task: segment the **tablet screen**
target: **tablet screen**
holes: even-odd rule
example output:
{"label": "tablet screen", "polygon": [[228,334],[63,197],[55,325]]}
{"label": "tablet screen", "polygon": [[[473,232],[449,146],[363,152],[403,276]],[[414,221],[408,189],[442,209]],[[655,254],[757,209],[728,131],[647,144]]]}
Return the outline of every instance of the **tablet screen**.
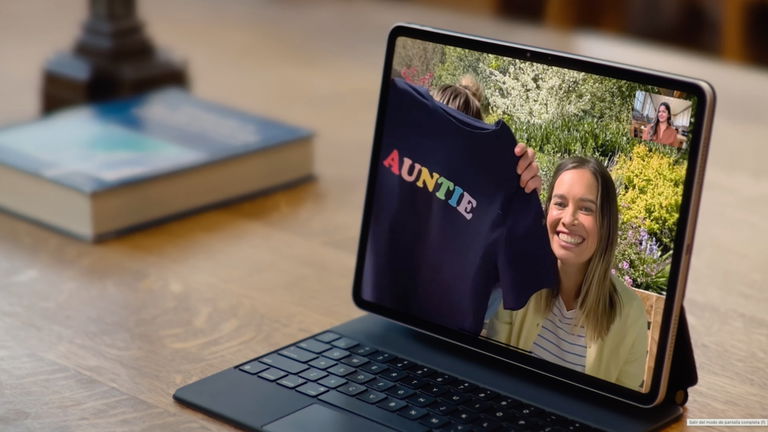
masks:
{"label": "tablet screen", "polygon": [[693,84],[658,75],[535,50],[442,36],[425,37],[393,36],[385,69],[355,292],[363,307],[497,354],[503,350],[516,362],[582,384],[624,389],[618,393],[651,393],[656,369],[674,310],[664,305],[679,289],[682,249],[687,240],[692,185],[702,133],[700,122],[705,94]]}

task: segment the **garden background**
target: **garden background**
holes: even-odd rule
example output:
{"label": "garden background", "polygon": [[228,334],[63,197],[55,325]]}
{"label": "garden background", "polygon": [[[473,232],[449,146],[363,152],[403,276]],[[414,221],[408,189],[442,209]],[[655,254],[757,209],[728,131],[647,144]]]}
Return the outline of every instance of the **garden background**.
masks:
{"label": "garden background", "polygon": [[536,151],[545,191],[557,162],[566,157],[576,155],[592,156],[603,162],[610,172],[617,186],[620,230],[614,271],[628,286],[660,294],[666,294],[672,251],[689,150],[675,148],[640,140],[631,136],[630,127],[632,108],[637,91],[661,93],[664,89],[493,55],[406,38],[399,38],[396,46],[392,75],[431,89],[447,84],[458,84],[464,75],[471,75],[483,89],[483,119],[490,124],[500,119],[507,123],[519,141],[524,142]]}

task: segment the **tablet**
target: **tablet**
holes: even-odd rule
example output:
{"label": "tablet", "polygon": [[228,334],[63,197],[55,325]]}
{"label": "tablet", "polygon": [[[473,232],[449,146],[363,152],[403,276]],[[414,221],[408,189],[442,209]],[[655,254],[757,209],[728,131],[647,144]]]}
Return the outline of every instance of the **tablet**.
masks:
{"label": "tablet", "polygon": [[640,406],[656,405],[665,397],[679,315],[683,302],[715,103],[714,91],[707,82],[664,72],[414,25],[396,25],[389,33],[353,291],[354,302],[362,309],[461,345],[508,361],[511,373],[539,373]]}

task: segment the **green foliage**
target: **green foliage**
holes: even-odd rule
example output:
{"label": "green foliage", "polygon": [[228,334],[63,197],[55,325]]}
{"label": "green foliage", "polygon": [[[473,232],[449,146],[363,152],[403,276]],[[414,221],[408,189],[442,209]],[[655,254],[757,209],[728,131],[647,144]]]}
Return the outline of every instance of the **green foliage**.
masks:
{"label": "green foliage", "polygon": [[392,76],[401,77],[401,71],[405,69],[412,69],[413,76],[422,77],[427,76],[435,71],[439,65],[443,63],[443,55],[444,47],[437,44],[433,44],[409,38],[402,37],[397,40],[395,52],[393,59],[393,66]]}
{"label": "green foliage", "polygon": [[526,143],[537,152],[537,160],[541,168],[543,184],[548,184],[555,166],[561,159],[574,155],[585,155],[594,157],[602,162],[606,167],[611,167],[619,154],[628,153],[638,140],[632,139],[629,135],[627,126],[613,123],[603,123],[592,120],[584,120],[580,121],[571,117],[566,117],[543,124],[530,122],[518,123],[513,124],[511,119],[503,118],[510,125],[519,141]]}
{"label": "green foliage", "polygon": [[682,190],[686,167],[685,163],[676,162],[674,158],[657,151],[652,151],[645,145],[637,145],[629,155],[619,155],[612,173],[619,191],[620,215],[621,223],[634,225],[645,230],[652,236],[660,241],[662,246],[667,249],[672,247],[677,220],[682,197]]}
{"label": "green foliage", "polygon": [[506,118],[517,124],[530,122],[545,123],[565,118],[583,121],[629,124],[632,105],[638,86],[630,82],[606,78],[575,71],[517,60],[491,58],[483,64],[483,69],[479,76],[487,81],[493,81],[493,85],[487,85],[487,94],[491,107],[491,112],[500,118]]}
{"label": "green foliage", "polygon": [[454,47],[445,47],[443,55],[444,61],[435,71],[435,77],[431,86],[436,87],[445,84],[457,84],[463,76],[468,74],[474,76],[482,86],[484,80],[480,76],[482,73],[484,64],[492,60],[494,56],[477,52]]}

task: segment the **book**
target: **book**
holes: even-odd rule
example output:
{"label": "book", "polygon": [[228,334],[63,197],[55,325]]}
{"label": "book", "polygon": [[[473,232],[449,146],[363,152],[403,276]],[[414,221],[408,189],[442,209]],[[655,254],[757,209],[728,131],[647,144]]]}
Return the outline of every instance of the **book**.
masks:
{"label": "book", "polygon": [[94,242],[210,207],[259,194],[312,178],[312,133],[305,129],[235,110],[197,98],[182,89],[165,88],[134,98],[69,108],[31,122],[0,129],[0,207],[6,211],[84,240]]}

